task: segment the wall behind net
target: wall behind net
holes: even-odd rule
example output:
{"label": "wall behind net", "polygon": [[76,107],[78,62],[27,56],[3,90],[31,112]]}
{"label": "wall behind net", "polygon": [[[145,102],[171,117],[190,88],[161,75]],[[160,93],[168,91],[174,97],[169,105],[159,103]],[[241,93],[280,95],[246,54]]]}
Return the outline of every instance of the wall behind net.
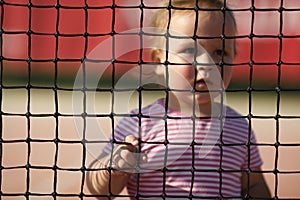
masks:
{"label": "wall behind net", "polygon": [[[120,32],[139,27],[141,20],[145,26],[159,0],[151,1],[145,1],[143,11],[139,7],[140,1],[115,1],[116,9],[111,9],[112,1],[106,0],[99,2],[78,0],[70,2],[49,0],[43,1],[10,1],[2,1],[2,55],[6,58],[3,62],[8,68],[4,69],[9,78],[27,79],[28,68],[27,63],[29,57],[32,62],[31,76],[43,82],[47,81],[38,77],[42,75],[48,75],[47,82],[53,82],[55,67],[53,60],[57,63],[58,76],[67,75],[71,77],[77,72],[82,60],[96,45],[111,36],[112,31]],[[235,71],[233,83],[243,83],[246,87],[249,82],[249,62],[252,61],[253,73],[252,81],[260,85],[265,84],[276,86],[278,77],[278,60],[282,61],[280,68],[281,72],[280,77],[282,87],[300,85],[295,71],[299,72],[297,65],[298,61],[299,41],[297,37],[300,31],[297,22],[299,15],[299,4],[296,0],[282,1],[278,0],[274,1],[245,1],[229,0],[227,3],[236,10],[235,14],[237,18],[240,38],[236,40],[240,49],[236,62],[242,64]],[[137,58],[127,55],[127,59],[132,60]],[[15,69],[18,65],[18,75]],[[129,66],[122,67],[126,70]],[[267,79],[263,74],[268,74]],[[63,82],[67,82],[65,76]],[[143,19],[139,17],[144,14]]]}
{"label": "wall behind net", "polygon": [[[63,101],[57,97],[60,92],[71,92],[76,75],[82,63],[86,57],[97,45],[121,32],[132,29],[139,28],[141,24],[146,25],[159,0],[129,0],[125,1],[119,0],[71,0],[1,0],[1,26],[1,99],[2,104],[1,113],[2,122],[1,127],[2,132],[1,141],[1,190],[0,194],[4,199],[45,198],[63,197],[78,198],[89,197],[88,193],[84,188],[85,167],[89,164],[85,159],[85,151],[83,141],[68,137],[63,137],[61,132],[62,118],[70,118],[77,114],[79,118],[83,117],[79,113],[65,112],[61,105]],[[234,10],[238,24],[238,54],[234,71],[233,80],[229,92],[243,91],[248,94],[254,91],[276,94],[278,111],[280,95],[286,93],[299,96],[300,88],[300,27],[297,22],[300,16],[300,2],[296,0],[228,0],[226,1]],[[107,88],[111,88],[112,80],[112,70],[114,77],[118,77],[137,64],[140,59],[138,52],[131,52],[118,59],[128,61],[116,63],[114,71],[110,68],[106,71],[104,79]],[[32,102],[35,97],[32,92],[38,90],[52,93],[50,105],[54,108],[50,110],[33,112]],[[68,166],[60,163],[63,148],[69,149],[64,144],[72,144],[79,147],[78,153],[81,157],[76,165]],[[6,103],[3,99],[6,94],[15,91],[20,91],[25,97],[15,103],[24,105],[23,109],[15,111],[6,108]],[[32,133],[36,126],[32,123],[38,119],[43,119],[53,133],[48,137],[36,136]],[[71,177],[75,171],[79,181],[76,189],[62,189],[59,181],[65,177]],[[282,116],[277,112],[273,115],[265,117],[274,121],[276,131],[279,135],[279,120],[298,120],[300,115],[288,115]],[[50,160],[36,164],[31,160],[38,148],[52,152]],[[48,189],[36,189],[33,185],[39,181],[32,175],[46,172],[49,177],[47,183]],[[286,144],[280,144],[278,134],[273,144],[266,144],[276,149],[275,163],[280,153],[278,149],[291,146],[299,148],[300,143]],[[275,178],[273,189],[276,196],[278,191],[277,175],[280,174],[275,164],[272,174]],[[21,177],[20,186],[15,185],[8,179],[13,180],[16,176]],[[12,132],[6,132],[8,126],[14,127],[14,122],[18,122],[19,129],[12,128]],[[299,176],[300,169],[287,172],[280,172]],[[119,40],[117,45],[124,46],[127,41]],[[37,133],[44,132],[43,127],[39,127]],[[15,152],[22,152],[23,157],[18,156]],[[18,98],[19,96],[13,93],[11,98]],[[40,106],[50,106],[44,103]],[[127,62],[134,62],[133,66]],[[9,120],[12,125],[7,125]],[[4,160],[9,158],[13,161]]]}

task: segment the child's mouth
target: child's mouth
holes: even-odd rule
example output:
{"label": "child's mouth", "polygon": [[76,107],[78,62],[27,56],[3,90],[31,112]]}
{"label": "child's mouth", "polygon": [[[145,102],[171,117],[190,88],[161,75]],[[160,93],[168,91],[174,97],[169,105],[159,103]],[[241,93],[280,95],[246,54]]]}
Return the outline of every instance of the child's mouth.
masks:
{"label": "child's mouth", "polygon": [[210,85],[211,87],[212,83],[212,82],[208,80],[202,79],[200,79],[196,81],[196,89],[199,90],[208,90],[209,88]]}

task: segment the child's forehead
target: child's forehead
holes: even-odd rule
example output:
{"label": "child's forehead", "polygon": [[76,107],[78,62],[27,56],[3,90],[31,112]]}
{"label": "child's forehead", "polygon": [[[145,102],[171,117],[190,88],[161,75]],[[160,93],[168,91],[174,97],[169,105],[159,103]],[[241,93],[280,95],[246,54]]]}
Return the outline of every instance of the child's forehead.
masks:
{"label": "child's forehead", "polygon": [[[173,33],[187,36],[192,37],[196,33],[197,37],[198,36],[218,37],[223,34],[228,35],[234,35],[236,28],[233,20],[228,16],[224,17],[222,13],[218,12],[198,12],[198,14],[192,11],[188,12],[181,11],[176,15],[172,15],[170,22],[170,29]],[[224,19],[225,21],[225,29],[223,30]]]}

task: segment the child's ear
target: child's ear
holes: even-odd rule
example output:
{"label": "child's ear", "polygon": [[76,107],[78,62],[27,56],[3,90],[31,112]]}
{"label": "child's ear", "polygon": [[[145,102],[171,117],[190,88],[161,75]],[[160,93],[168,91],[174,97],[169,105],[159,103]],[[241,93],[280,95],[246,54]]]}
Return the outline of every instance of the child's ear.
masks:
{"label": "child's ear", "polygon": [[157,63],[155,67],[155,73],[160,76],[164,75],[165,70],[162,64],[158,64],[162,62],[162,50],[158,49],[152,49],[151,52],[150,57],[151,55],[151,61]]}

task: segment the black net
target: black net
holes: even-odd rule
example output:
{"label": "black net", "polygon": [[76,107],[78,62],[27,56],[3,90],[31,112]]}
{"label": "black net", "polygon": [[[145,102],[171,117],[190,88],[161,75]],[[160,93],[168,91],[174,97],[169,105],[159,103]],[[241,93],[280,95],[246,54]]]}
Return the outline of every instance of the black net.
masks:
{"label": "black net", "polygon": [[[1,99],[1,158],[0,199],[93,199],[97,196],[127,198],[171,199],[241,198],[241,196],[222,196],[222,176],[229,172],[242,172],[222,169],[222,155],[218,170],[220,190],[218,196],[200,196],[192,192],[194,176],[200,172],[194,167],[195,157],[190,161],[192,167],[188,170],[192,175],[191,188],[187,195],[170,196],[165,188],[167,174],[177,170],[160,167],[163,185],[162,193],[158,196],[144,195],[138,192],[134,195],[129,195],[125,192],[120,194],[91,194],[86,185],[86,175],[88,171],[95,171],[89,165],[105,145],[118,143],[113,131],[120,118],[126,117],[138,119],[139,123],[145,118],[161,120],[165,124],[174,117],[165,115],[160,117],[142,114],[141,109],[156,97],[168,97],[170,89],[152,86],[150,81],[144,81],[145,70],[153,65],[142,42],[146,38],[152,36],[168,38],[169,33],[157,34],[146,31],[148,17],[156,10],[171,11],[175,9],[186,10],[172,6],[172,0],[167,7],[159,6],[160,1],[77,0],[76,1],[56,0],[39,1],[35,0],[1,0],[1,7],[1,58]],[[217,38],[224,41],[236,39],[238,53],[236,61],[232,63],[220,62],[220,66],[233,65],[233,78],[229,88],[216,91],[226,95],[228,103],[242,113],[241,117],[249,122],[249,135],[254,130],[258,139],[256,143],[251,143],[250,138],[246,144],[225,144],[222,140],[214,145],[219,146],[221,156],[224,148],[245,145],[250,153],[251,146],[258,146],[264,161],[262,169],[253,173],[264,174],[273,198],[300,199],[298,182],[300,177],[300,149],[299,125],[300,119],[299,100],[300,84],[299,80],[300,70],[299,42],[300,38],[298,22],[300,11],[300,2],[296,0],[257,1],[253,0],[224,0],[224,7],[218,10],[208,8],[208,12],[220,11],[224,14],[230,11],[237,17],[238,35],[227,37],[223,34]],[[129,114],[122,111],[117,112],[119,93],[129,92],[134,103],[129,104],[126,98],[121,106],[138,108],[138,114]],[[127,72],[138,65],[138,82],[134,82],[132,87],[125,88],[117,84]],[[102,138],[95,135],[99,128],[92,127],[95,122],[101,124]],[[99,43],[101,55],[89,56]],[[228,118],[235,120],[235,116],[225,116],[221,114],[221,123]],[[128,40],[140,46],[127,50],[129,44]],[[193,140],[189,145],[194,150],[200,144]],[[168,132],[166,131],[165,142],[159,143],[168,147]],[[200,12],[204,10],[196,6],[188,9]],[[169,64],[167,55],[166,62],[160,63],[167,68]],[[247,173],[254,172],[250,168],[242,171]],[[141,186],[137,175],[137,189]],[[111,173],[110,167],[98,171],[105,170]],[[79,103],[74,100],[74,96],[79,99]],[[111,132],[113,140],[108,139]],[[192,116],[192,122],[198,117]],[[199,39],[196,34],[192,39]],[[247,191],[251,188],[248,182]]]}

